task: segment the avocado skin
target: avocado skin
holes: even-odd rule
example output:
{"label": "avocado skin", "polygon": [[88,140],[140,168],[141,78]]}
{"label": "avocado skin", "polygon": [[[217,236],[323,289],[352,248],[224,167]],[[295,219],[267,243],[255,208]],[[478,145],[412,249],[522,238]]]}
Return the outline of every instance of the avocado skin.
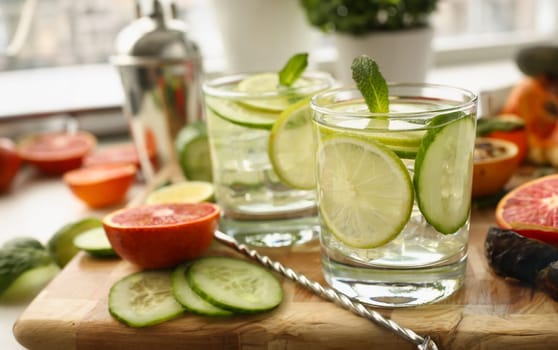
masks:
{"label": "avocado skin", "polygon": [[524,74],[534,77],[542,75],[558,78],[558,46],[533,46],[521,49],[518,53],[515,60],[518,67]]}

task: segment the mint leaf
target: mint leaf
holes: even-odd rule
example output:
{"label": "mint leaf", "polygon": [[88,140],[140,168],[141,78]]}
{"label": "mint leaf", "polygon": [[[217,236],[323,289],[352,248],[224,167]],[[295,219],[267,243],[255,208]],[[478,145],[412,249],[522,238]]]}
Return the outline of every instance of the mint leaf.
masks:
{"label": "mint leaf", "polygon": [[389,112],[389,96],[387,83],[382,75],[376,62],[366,55],[361,55],[353,60],[351,67],[353,79],[364,98],[370,112],[375,113],[385,113]]}
{"label": "mint leaf", "polygon": [[308,63],[308,53],[299,53],[291,57],[283,68],[279,71],[279,81],[280,85],[290,86],[297,80],[307,67]]}

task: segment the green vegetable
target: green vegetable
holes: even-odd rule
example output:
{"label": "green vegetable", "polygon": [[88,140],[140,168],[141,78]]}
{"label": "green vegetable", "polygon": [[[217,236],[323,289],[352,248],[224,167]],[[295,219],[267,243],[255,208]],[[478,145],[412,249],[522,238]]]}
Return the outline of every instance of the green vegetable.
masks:
{"label": "green vegetable", "polygon": [[103,226],[101,220],[97,218],[85,218],[77,221],[66,224],[56,232],[49,240],[47,244],[47,248],[54,260],[60,267],[63,267],[81,250],[75,246],[73,242],[74,238],[80,234],[90,229]]}
{"label": "green vegetable", "polygon": [[362,94],[371,113],[385,113],[389,112],[389,97],[388,86],[375,61],[366,55],[362,55],[356,58],[355,58],[351,66],[353,78],[358,88]]}
{"label": "green vegetable", "polygon": [[53,262],[48,252],[44,249],[39,249],[28,247],[8,246],[0,249],[0,295],[19,277],[24,273],[30,270],[40,267],[49,265]]}
{"label": "green vegetable", "polygon": [[495,131],[510,131],[519,130],[525,128],[523,121],[519,119],[490,118],[481,118],[477,120],[477,136],[484,136],[489,134]]}
{"label": "green vegetable", "polygon": [[7,241],[3,244],[2,248],[19,247],[24,247],[37,249],[42,250],[40,249],[45,249],[45,247],[41,242],[36,239],[32,237],[17,237]]}
{"label": "green vegetable", "polygon": [[290,86],[299,78],[306,68],[308,64],[308,53],[301,53],[293,55],[279,73],[279,81],[280,85],[286,86]]}
{"label": "green vegetable", "polygon": [[326,32],[331,31],[356,35],[362,35],[370,32],[399,30],[425,27],[429,25],[430,15],[436,8],[438,0],[384,0],[380,1],[374,0],[300,0],[301,4],[305,11],[308,21],[314,26]]}

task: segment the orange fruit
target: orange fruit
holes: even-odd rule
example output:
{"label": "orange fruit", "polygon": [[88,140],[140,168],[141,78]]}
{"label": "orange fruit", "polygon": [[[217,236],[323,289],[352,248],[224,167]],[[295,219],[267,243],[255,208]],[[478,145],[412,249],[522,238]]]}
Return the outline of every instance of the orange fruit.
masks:
{"label": "orange fruit", "polygon": [[119,256],[143,268],[155,269],[172,267],[184,261],[200,257],[206,251],[213,239],[213,234],[217,227],[221,209],[214,204],[205,202],[203,203],[177,203],[146,205],[121,209],[107,215],[103,220],[103,226],[113,249]]}
{"label": "orange fruit", "polygon": [[558,244],[558,174],[553,174],[529,181],[511,191],[502,198],[499,202],[496,209],[496,222],[501,228],[514,230],[518,233],[530,238],[538,239],[553,244]]}
{"label": "orange fruit", "polygon": [[95,136],[87,132],[74,132],[76,133],[62,132],[46,132],[30,135],[18,142],[18,151],[21,158],[26,162],[33,165],[43,172],[49,174],[62,174],[67,171],[80,167],[85,156],[93,150],[96,145],[96,140]]}
{"label": "orange fruit", "polygon": [[4,137],[0,137],[0,193],[8,190],[13,180],[17,174],[20,168],[21,164],[21,159],[17,152],[15,144],[11,139]]}
{"label": "orange fruit", "polygon": [[519,166],[518,147],[512,142],[504,140],[485,137],[477,137],[475,141],[475,155],[473,171],[473,175],[472,196],[475,198],[495,194],[499,192],[511,178]]}
{"label": "orange fruit", "polygon": [[123,201],[126,195],[128,190],[134,181],[137,170],[136,165],[125,163],[104,164],[81,168],[69,171],[63,175],[63,180],[75,195],[92,208],[101,208],[117,204]]}
{"label": "orange fruit", "polygon": [[[139,169],[140,165],[139,156],[136,147],[133,143],[129,142],[130,143],[125,143],[110,145],[91,154],[85,157],[84,162],[84,166],[112,163],[134,163]],[[156,167],[157,159],[157,155],[155,139],[153,132],[147,131],[145,140],[147,148],[147,155],[153,166]]]}

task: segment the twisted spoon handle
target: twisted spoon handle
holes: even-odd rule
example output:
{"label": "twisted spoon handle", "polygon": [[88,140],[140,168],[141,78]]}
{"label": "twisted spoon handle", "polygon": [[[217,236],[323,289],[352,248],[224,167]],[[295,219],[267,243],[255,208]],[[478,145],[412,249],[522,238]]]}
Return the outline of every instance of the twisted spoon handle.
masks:
{"label": "twisted spoon handle", "polygon": [[324,299],[337,304],[346,309],[381,326],[408,341],[416,345],[418,350],[438,350],[436,343],[429,336],[423,337],[419,336],[413,331],[407,328],[402,327],[395,322],[387,319],[377,312],[371,310],[362,304],[328,287],[324,287],[316,281],[313,281],[276,261],[271,260],[269,257],[261,255],[255,250],[248,248],[246,245],[238,243],[235,239],[228,235],[217,230],[214,235],[216,240],[225,245],[230,247],[278,273],[284,276],[314,293]]}

